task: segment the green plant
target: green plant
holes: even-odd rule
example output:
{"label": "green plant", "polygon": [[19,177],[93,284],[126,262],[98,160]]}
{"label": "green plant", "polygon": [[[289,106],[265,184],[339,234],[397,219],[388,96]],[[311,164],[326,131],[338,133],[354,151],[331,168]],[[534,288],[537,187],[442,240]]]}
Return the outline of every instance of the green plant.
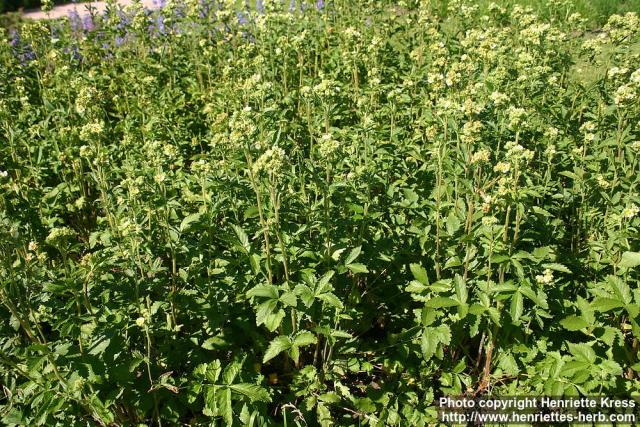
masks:
{"label": "green plant", "polygon": [[528,7],[456,1],[352,2],[339,0],[290,5],[275,1],[255,2],[250,8],[231,2],[171,2],[152,14],[135,4],[123,10],[111,2],[105,15],[24,24],[18,33],[1,32],[0,43],[0,121],[0,419],[7,425],[415,425],[436,424],[438,397],[455,395],[636,396],[639,388],[639,168],[640,70],[638,14],[609,16],[598,36],[587,30],[592,23],[575,10],[581,3],[551,3],[539,14]]}

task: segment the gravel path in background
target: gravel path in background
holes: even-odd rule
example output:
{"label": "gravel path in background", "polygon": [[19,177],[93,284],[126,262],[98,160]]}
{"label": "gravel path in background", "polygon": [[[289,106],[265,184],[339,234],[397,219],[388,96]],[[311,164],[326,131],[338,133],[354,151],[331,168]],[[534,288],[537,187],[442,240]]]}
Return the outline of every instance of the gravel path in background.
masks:
{"label": "gravel path in background", "polygon": [[[49,12],[44,12],[38,9],[27,10],[23,12],[23,17],[25,18],[37,20],[44,19],[53,19],[68,16],[71,11],[76,10],[78,14],[83,15],[88,13],[88,7],[92,7],[99,13],[103,12],[106,8],[106,2],[102,1],[95,2],[91,2],[75,4],[69,4],[56,6]],[[158,8],[157,1],[151,0],[142,0],[142,4],[146,7],[151,9]],[[131,0],[120,0],[116,3],[127,5],[134,2]]]}

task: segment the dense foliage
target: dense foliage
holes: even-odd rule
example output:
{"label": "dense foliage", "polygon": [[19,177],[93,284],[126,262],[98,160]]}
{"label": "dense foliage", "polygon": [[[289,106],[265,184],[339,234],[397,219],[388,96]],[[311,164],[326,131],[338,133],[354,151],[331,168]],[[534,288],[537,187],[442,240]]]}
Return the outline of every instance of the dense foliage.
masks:
{"label": "dense foliage", "polygon": [[438,2],[336,2],[261,2],[252,10],[236,9],[236,2],[168,2],[159,12],[111,7],[103,16],[32,23],[0,38],[0,420],[9,425],[206,425],[210,423],[257,425],[426,425],[435,421],[434,399],[443,395],[636,395],[639,389],[640,291],[639,287],[640,69],[638,14],[613,15],[599,33],[583,31],[584,21],[567,2],[556,2],[544,20],[526,8],[480,7],[453,0],[444,10]]}

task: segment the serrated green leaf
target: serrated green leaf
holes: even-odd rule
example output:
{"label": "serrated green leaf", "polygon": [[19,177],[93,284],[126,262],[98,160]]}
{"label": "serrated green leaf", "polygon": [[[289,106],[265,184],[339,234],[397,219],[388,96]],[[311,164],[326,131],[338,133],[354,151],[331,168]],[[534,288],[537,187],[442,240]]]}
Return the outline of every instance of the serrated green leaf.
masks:
{"label": "serrated green leaf", "polygon": [[631,290],[628,284],[619,277],[611,275],[607,277],[607,281],[610,285],[613,292],[616,298],[620,300],[626,305],[632,303],[632,297]]}
{"label": "serrated green leaf", "polygon": [[298,284],[294,290],[294,291],[300,298],[306,307],[311,307],[315,298],[314,291],[308,286],[304,284]]}
{"label": "serrated green leaf", "polygon": [[640,252],[633,252],[627,251],[623,253],[619,262],[619,267],[632,268],[636,267],[640,265]]}
{"label": "serrated green leaf", "polygon": [[459,302],[451,298],[445,297],[434,297],[425,303],[426,307],[436,308],[440,308],[456,306],[460,304]]}
{"label": "serrated green leaf", "polygon": [[216,383],[222,371],[222,369],[220,361],[216,359],[210,363],[204,365],[206,379],[212,383]]}
{"label": "serrated green leaf", "polygon": [[591,307],[596,311],[602,312],[606,312],[614,309],[624,307],[624,302],[617,299],[610,298],[598,297],[591,303]]}
{"label": "serrated green leaf", "polygon": [[225,422],[230,427],[233,423],[232,397],[232,393],[230,388],[222,388],[217,391],[215,398],[216,408],[216,415],[222,417]]}
{"label": "serrated green leaf", "polygon": [[318,297],[321,301],[325,302],[331,306],[340,310],[342,310],[344,307],[342,303],[336,295],[330,292],[326,292],[318,296]]}
{"label": "serrated green leaf", "polygon": [[595,352],[591,346],[582,342],[577,344],[573,343],[567,343],[567,344],[572,355],[574,355],[577,360],[584,362],[588,364],[593,364],[596,360],[596,356]]}
{"label": "serrated green leaf", "polygon": [[405,291],[409,293],[413,293],[418,294],[428,289],[429,288],[416,280],[413,280],[405,288]]}
{"label": "serrated green leaf", "polygon": [[567,317],[559,322],[564,329],[571,331],[576,331],[580,330],[589,326],[589,323],[581,317],[573,315]]}
{"label": "serrated green leaf", "polygon": [[267,350],[263,358],[263,363],[265,363],[272,359],[278,355],[282,352],[288,350],[292,345],[290,338],[286,336],[278,336],[271,341]]}
{"label": "serrated green leaf", "polygon": [[414,263],[410,264],[410,269],[415,279],[419,282],[424,285],[429,285],[429,281],[427,272],[426,271],[422,266],[418,264]]}
{"label": "serrated green leaf", "polygon": [[297,304],[297,300],[296,295],[292,292],[284,292],[279,298],[280,302],[282,302],[284,306],[295,307]]}
{"label": "serrated green leaf", "polygon": [[242,228],[236,225],[233,225],[232,228],[233,228],[237,238],[241,245],[243,252],[248,253],[250,252],[250,244],[248,236]]}
{"label": "serrated green leaf", "polygon": [[223,348],[229,346],[229,343],[220,336],[216,336],[209,338],[202,343],[201,347],[208,350],[214,350]]}
{"label": "serrated green leaf", "polygon": [[181,223],[179,228],[181,232],[186,231],[192,223],[196,222],[200,219],[201,215],[200,213],[195,213],[187,216],[183,219]]}
{"label": "serrated green leaf", "polygon": [[329,392],[319,395],[318,397],[322,402],[331,403],[336,403],[340,401],[341,400],[337,393],[333,392]]}
{"label": "serrated green leaf", "polygon": [[466,303],[468,298],[468,294],[467,285],[465,281],[460,275],[456,275],[454,279],[454,286],[458,300],[462,304]]}
{"label": "serrated green leaf", "polygon": [[94,355],[98,355],[104,352],[109,345],[110,343],[110,338],[104,337],[101,338],[103,339],[100,339],[94,343],[94,344],[89,351],[89,354]]}
{"label": "serrated green leaf", "polygon": [[283,320],[286,315],[285,311],[282,308],[277,311],[269,314],[265,317],[264,322],[265,325],[270,332],[274,332],[279,327]]}
{"label": "serrated green leaf", "polygon": [[222,379],[224,383],[228,385],[233,383],[241,371],[242,367],[242,363],[237,361],[233,361],[225,367],[222,373]]}
{"label": "serrated green leaf", "polygon": [[518,323],[523,313],[524,304],[523,297],[522,293],[518,290],[513,295],[511,299],[510,314],[514,323]]}
{"label": "serrated green leaf", "polygon": [[541,265],[546,269],[548,269],[565,273],[570,274],[572,273],[571,270],[562,264],[558,263],[545,263]]}
{"label": "serrated green leaf", "polygon": [[311,332],[307,331],[303,331],[296,335],[295,339],[294,337],[293,345],[300,347],[305,346],[312,344],[314,344],[317,342],[317,338]]}
{"label": "serrated green leaf", "polygon": [[345,260],[345,265],[348,265],[352,263],[360,255],[361,251],[361,246],[359,246],[352,249],[349,254]]}
{"label": "serrated green leaf", "polygon": [[461,222],[455,214],[454,212],[450,212],[446,220],[446,225],[447,233],[450,235],[454,235],[457,230],[459,230],[460,226],[461,226]]}
{"label": "serrated green leaf", "polygon": [[234,392],[240,394],[248,398],[252,402],[260,401],[265,402],[270,402],[271,400],[268,390],[256,384],[247,383],[231,384],[230,389]]}
{"label": "serrated green leaf", "polygon": [[316,292],[321,293],[325,291],[329,286],[330,279],[334,276],[335,272],[335,271],[331,270],[326,273],[323,276],[318,282],[316,289]]}
{"label": "serrated green leaf", "polygon": [[333,418],[328,408],[322,403],[318,403],[316,407],[317,422],[319,423],[321,427],[330,427],[334,425]]}
{"label": "serrated green leaf", "polygon": [[274,299],[278,299],[278,290],[276,286],[269,284],[260,284],[247,291],[247,297],[254,297],[256,296],[269,298]]}
{"label": "serrated green leaf", "polygon": [[258,305],[256,312],[256,325],[259,326],[266,323],[268,317],[273,313],[277,306],[277,300],[268,300]]}
{"label": "serrated green leaf", "polygon": [[365,265],[360,263],[352,263],[354,264],[349,264],[345,266],[351,271],[356,274],[361,273],[368,273],[369,271]]}
{"label": "serrated green leaf", "polygon": [[447,345],[450,343],[451,337],[450,328],[446,325],[441,325],[437,327],[425,327],[423,330],[421,340],[421,350],[425,360],[429,360],[432,358],[440,344]]}

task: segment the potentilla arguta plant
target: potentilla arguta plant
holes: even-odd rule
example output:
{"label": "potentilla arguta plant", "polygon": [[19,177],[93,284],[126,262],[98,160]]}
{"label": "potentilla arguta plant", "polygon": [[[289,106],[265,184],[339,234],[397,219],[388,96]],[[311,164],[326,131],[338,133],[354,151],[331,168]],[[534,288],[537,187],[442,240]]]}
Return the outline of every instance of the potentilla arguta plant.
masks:
{"label": "potentilla arguta plant", "polygon": [[640,27],[637,13],[610,16],[597,30],[568,1],[548,3],[545,10],[470,1],[257,1],[169,1],[148,12],[140,2],[124,8],[111,1],[107,12],[29,23],[0,35],[0,424],[9,425],[84,426],[172,425],[425,426],[437,423],[437,400],[443,396],[636,396],[640,388],[640,102]]}

